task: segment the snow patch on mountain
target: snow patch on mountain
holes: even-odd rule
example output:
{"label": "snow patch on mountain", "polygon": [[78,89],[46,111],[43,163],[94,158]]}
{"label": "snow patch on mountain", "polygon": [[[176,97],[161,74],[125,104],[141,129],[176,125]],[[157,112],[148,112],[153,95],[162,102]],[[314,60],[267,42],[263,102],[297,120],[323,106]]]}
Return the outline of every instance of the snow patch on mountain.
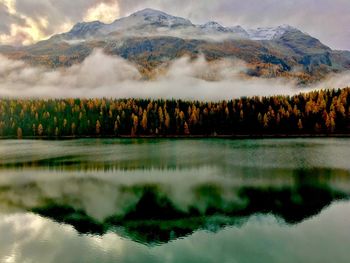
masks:
{"label": "snow patch on mountain", "polygon": [[274,27],[262,27],[255,29],[251,29],[247,31],[251,40],[272,40],[277,39],[281,37],[286,33],[290,31],[295,31],[296,29],[288,25],[280,25],[282,26]]}
{"label": "snow patch on mountain", "polygon": [[207,34],[213,34],[220,35],[218,34],[224,35],[228,38],[236,38],[234,39],[241,38],[249,38],[249,34],[240,26],[229,27],[225,27],[218,23],[214,21],[211,21],[203,25],[198,26],[202,33]]}
{"label": "snow patch on mountain", "polygon": [[238,25],[239,26],[228,27],[228,29],[229,29],[231,33],[233,33],[237,36],[243,38],[249,38],[249,35],[247,31],[242,27]]}
{"label": "snow patch on mountain", "polygon": [[64,40],[87,39],[97,37],[138,36],[170,36],[186,38],[209,39],[216,41],[220,41],[226,39],[240,39],[263,40],[272,40],[277,39],[284,35],[285,33],[296,29],[288,25],[284,25],[276,27],[263,27],[255,29],[246,30],[240,26],[226,27],[213,20],[202,25],[194,25],[190,20],[170,15],[161,11],[147,8],[132,14],[130,16],[119,19],[110,24],[105,24],[98,21],[83,23],[79,23],[74,26],[70,32],[61,35]]}
{"label": "snow patch on mountain", "polygon": [[170,28],[183,27],[192,27],[193,25],[189,20],[182,18],[169,15],[163,12],[151,9],[144,9],[133,14],[127,17],[119,19],[115,21],[111,24],[106,26],[103,30],[107,32],[124,31],[132,28],[140,29],[149,26]]}
{"label": "snow patch on mountain", "polygon": [[213,32],[221,32],[225,33],[229,32],[229,30],[218,23],[214,21],[211,21],[203,25],[200,25],[199,28],[206,32],[212,33]]}

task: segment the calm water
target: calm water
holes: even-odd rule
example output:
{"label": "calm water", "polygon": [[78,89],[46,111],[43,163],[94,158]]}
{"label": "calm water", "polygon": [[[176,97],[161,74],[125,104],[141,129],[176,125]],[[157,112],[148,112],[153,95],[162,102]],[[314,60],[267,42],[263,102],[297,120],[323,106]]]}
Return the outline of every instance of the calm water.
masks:
{"label": "calm water", "polygon": [[222,140],[107,140],[89,139],[70,141],[0,141],[0,262],[236,262],[350,262],[350,139]]}

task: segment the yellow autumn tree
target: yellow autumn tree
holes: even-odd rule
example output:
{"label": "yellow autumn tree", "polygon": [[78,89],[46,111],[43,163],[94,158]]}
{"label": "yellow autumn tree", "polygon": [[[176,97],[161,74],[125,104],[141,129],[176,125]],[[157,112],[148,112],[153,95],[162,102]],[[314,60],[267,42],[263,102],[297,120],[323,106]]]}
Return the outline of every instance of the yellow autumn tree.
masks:
{"label": "yellow autumn tree", "polygon": [[44,129],[42,124],[39,124],[38,127],[38,135],[41,136],[43,135]]}
{"label": "yellow autumn tree", "polygon": [[17,137],[18,139],[22,139],[23,137],[23,132],[21,128],[19,126],[17,129]]}
{"label": "yellow autumn tree", "polygon": [[144,131],[147,131],[148,123],[147,114],[146,110],[144,110],[142,116],[141,125]]}
{"label": "yellow autumn tree", "polygon": [[96,123],[95,127],[95,131],[97,135],[100,135],[101,131],[101,124],[99,120],[97,120]]}
{"label": "yellow autumn tree", "polygon": [[189,127],[186,121],[184,124],[184,134],[186,135],[190,135],[190,132]]}
{"label": "yellow autumn tree", "polygon": [[298,129],[300,130],[304,129],[303,128],[302,120],[300,118],[298,121]]}

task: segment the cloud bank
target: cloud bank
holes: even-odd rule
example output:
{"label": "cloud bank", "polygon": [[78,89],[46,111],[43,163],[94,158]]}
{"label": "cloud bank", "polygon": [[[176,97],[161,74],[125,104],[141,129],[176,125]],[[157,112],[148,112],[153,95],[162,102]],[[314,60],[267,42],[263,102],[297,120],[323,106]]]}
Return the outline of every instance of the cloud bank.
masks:
{"label": "cloud bank", "polygon": [[167,70],[159,69],[165,72],[153,80],[145,80],[137,70],[137,66],[119,57],[108,56],[100,50],[96,50],[81,64],[58,70],[49,70],[45,68],[27,66],[24,62],[10,60],[4,57],[0,57],[0,97],[32,98],[103,97],[126,98],[150,98],[212,100],[230,99],[245,96],[291,95],[316,89],[329,88],[343,88],[350,85],[350,74],[341,74],[330,77],[323,82],[306,88],[298,87],[294,81],[281,79],[247,78],[242,74],[246,69],[244,62],[236,60],[223,60],[216,63],[207,63],[203,57],[193,61],[183,57],[173,62]]}

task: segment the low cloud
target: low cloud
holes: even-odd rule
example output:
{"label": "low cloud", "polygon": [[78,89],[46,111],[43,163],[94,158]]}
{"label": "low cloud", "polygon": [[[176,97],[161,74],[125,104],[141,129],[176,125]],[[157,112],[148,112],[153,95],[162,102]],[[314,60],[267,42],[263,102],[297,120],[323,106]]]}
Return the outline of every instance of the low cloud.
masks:
{"label": "low cloud", "polygon": [[343,88],[350,85],[350,73],[344,73],[331,76],[322,82],[307,88],[298,87],[295,81],[282,79],[249,78],[243,75],[247,66],[241,61],[228,59],[213,63],[208,63],[203,57],[193,61],[187,58],[182,58],[175,61],[166,69],[158,69],[163,72],[155,80],[145,80],[137,70],[137,66],[119,57],[105,55],[101,50],[95,50],[83,63],[67,68],[56,70],[51,70],[40,67],[30,67],[23,62],[10,60],[4,57],[0,57],[0,97],[36,98],[96,97],[135,98],[151,98],[213,100],[228,99],[247,96],[291,95],[316,89],[333,88]]}

